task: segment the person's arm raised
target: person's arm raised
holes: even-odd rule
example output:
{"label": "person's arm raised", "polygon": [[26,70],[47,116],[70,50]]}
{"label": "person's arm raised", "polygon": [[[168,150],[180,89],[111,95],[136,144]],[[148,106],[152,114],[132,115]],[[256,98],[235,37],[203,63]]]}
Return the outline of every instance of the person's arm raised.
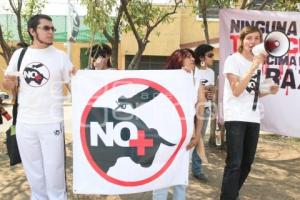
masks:
{"label": "person's arm raised", "polygon": [[248,84],[257,68],[262,64],[263,64],[266,58],[266,55],[264,54],[260,54],[256,56],[255,56],[252,64],[248,71],[246,72],[244,76],[240,77],[236,75],[231,73],[227,73],[226,76],[230,84],[232,91],[233,95],[236,97],[240,96],[243,91],[245,90],[248,85]]}

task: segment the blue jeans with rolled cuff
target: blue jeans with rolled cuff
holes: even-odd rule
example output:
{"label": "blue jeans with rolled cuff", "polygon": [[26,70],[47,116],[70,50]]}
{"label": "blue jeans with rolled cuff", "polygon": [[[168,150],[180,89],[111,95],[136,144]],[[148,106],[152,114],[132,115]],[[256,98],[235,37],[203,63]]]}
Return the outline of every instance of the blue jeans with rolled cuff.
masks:
{"label": "blue jeans with rolled cuff", "polygon": [[[186,185],[174,185],[176,186],[172,186],[173,190],[173,200],[185,200],[186,192]],[[170,188],[166,187],[168,188],[157,189],[159,190],[154,190],[152,196],[153,194],[152,200],[167,200],[168,193],[168,189]]]}

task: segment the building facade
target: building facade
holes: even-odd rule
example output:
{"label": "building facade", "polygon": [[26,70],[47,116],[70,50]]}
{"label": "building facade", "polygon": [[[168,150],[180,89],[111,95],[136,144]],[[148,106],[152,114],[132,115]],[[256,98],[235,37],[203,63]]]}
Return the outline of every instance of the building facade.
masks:
{"label": "building facade", "polygon": [[[173,21],[168,24],[161,24],[154,30],[150,36],[149,41],[143,54],[140,66],[140,69],[163,69],[166,58],[174,51],[179,48],[193,48],[202,43],[206,43],[204,33],[202,19],[197,16],[193,11],[192,6],[187,6],[178,9],[176,14],[172,15]],[[77,68],[83,68],[87,66],[87,59],[88,55],[86,50],[90,47],[89,37],[89,29],[82,23],[81,23],[77,41],[68,47],[67,42],[68,17],[64,15],[51,15],[53,19],[53,22],[57,30],[55,37],[55,42],[54,46],[65,51],[70,53],[70,56],[73,63]],[[131,32],[121,35],[121,40],[119,44],[119,53],[118,57],[119,69],[125,69],[137,51],[137,44],[134,36]],[[218,59],[218,39],[219,27],[218,18],[209,19],[209,35],[211,39],[210,42],[215,48],[215,59]],[[0,14],[0,23],[5,26],[6,23],[9,28],[10,18],[13,18],[12,14],[7,13],[5,14]],[[0,78],[2,79],[6,65],[2,57],[0,57],[0,69],[1,67]],[[97,40],[101,42],[106,42],[105,38],[98,36]],[[12,31],[17,28],[11,27]],[[168,5],[159,5],[163,7]]]}

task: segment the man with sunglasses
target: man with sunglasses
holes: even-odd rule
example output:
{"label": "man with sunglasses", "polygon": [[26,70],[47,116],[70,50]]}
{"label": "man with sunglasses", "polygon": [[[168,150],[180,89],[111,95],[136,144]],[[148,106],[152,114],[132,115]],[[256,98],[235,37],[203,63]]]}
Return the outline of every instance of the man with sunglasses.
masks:
{"label": "man with sunglasses", "polygon": [[65,52],[52,47],[55,29],[51,17],[41,14],[30,17],[28,24],[28,32],[32,40],[32,42],[25,53],[18,72],[17,65],[22,49],[16,50],[11,59],[7,69],[3,84],[4,88],[12,90],[18,88],[18,111],[16,127],[16,135],[19,149],[24,169],[32,192],[31,197],[32,200],[63,200],[67,199],[65,175],[65,154],[64,141],[63,118],[63,89],[64,85],[69,83],[70,79],[70,73],[73,66]]}
{"label": "man with sunglasses", "polygon": [[[215,78],[214,71],[210,68],[213,64],[213,47],[207,44],[203,44],[198,46],[195,50],[196,59],[195,62],[199,68],[195,68],[195,76],[197,80],[205,87],[205,93],[206,101],[204,107],[204,116],[202,129],[201,134],[203,141],[207,127],[210,115],[210,108],[211,106],[210,101],[213,100],[215,91],[214,87],[215,83]],[[200,181],[205,183],[208,182],[208,176],[203,173],[202,166],[202,161],[200,157],[197,152],[197,148],[195,148],[192,154],[192,172],[194,177]]]}

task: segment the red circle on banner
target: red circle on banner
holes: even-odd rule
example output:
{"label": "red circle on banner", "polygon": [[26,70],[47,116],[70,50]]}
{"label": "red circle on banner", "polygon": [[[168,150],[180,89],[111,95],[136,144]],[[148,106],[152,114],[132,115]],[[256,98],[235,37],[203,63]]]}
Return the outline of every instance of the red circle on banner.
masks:
{"label": "red circle on banner", "polygon": [[[102,177],[108,181],[115,184],[123,186],[137,186],[145,184],[150,182],[158,178],[161,174],[165,172],[174,160],[186,137],[187,126],[184,113],[182,108],[176,98],[165,88],[157,83],[149,80],[137,78],[125,78],[127,79],[122,79],[114,81],[105,86],[100,89],[91,97],[83,111],[81,119],[81,123],[80,132],[81,141],[84,152],[89,162],[94,170]],[[110,90],[115,87],[121,86],[127,84],[137,84],[146,85],[150,87],[155,89],[165,95],[174,106],[178,114],[180,120],[182,136],[179,143],[177,148],[160,170],[151,176],[142,180],[132,181],[126,181],[117,179],[110,176],[105,173],[97,164],[90,153],[87,145],[85,128],[88,114],[91,110],[92,106],[98,98],[106,92]]]}

